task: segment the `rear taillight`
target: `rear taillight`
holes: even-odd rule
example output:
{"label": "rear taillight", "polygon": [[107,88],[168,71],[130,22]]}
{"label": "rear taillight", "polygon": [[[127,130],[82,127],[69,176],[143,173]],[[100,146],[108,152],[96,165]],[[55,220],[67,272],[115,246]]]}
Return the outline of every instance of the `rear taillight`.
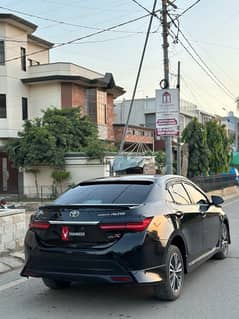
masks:
{"label": "rear taillight", "polygon": [[45,230],[49,228],[50,226],[51,225],[47,222],[37,221],[32,221],[29,225],[29,229],[41,229]]}
{"label": "rear taillight", "polygon": [[109,231],[115,231],[113,230],[122,231],[126,230],[129,231],[133,231],[137,232],[138,231],[142,231],[146,229],[152,220],[152,217],[148,218],[147,218],[142,221],[138,222],[119,223],[108,223],[100,224],[99,226],[102,230]]}

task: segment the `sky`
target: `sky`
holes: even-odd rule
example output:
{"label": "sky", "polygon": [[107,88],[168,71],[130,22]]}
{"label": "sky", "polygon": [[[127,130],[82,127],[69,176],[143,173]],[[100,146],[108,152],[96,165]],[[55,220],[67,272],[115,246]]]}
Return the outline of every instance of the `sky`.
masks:
{"label": "sky", "polygon": [[[238,35],[239,25],[239,0],[202,0],[179,19],[179,28],[188,41],[187,43],[179,32],[179,42],[174,44],[173,33],[178,34],[175,26],[170,26],[169,47],[170,73],[170,87],[174,88],[176,84],[177,62],[181,62],[181,98],[196,104],[209,113],[223,115],[227,112],[236,110],[235,98],[239,95],[239,79],[238,75],[239,67],[239,39]],[[0,13],[13,13],[38,25],[35,35],[54,43],[66,42],[147,14],[144,10],[131,0],[69,0],[44,0],[40,1],[24,0],[3,0],[0,4]],[[101,73],[112,72],[116,83],[127,91],[123,98],[131,99],[137,72],[149,22],[149,16],[138,21],[71,44],[50,50],[50,62],[72,62]],[[137,98],[155,97],[155,89],[160,89],[159,84],[163,76],[162,28],[159,19],[155,18],[152,27],[136,95]],[[178,9],[169,11],[172,17],[183,12],[197,0],[175,0]],[[181,43],[187,48],[199,63],[205,62],[211,71],[204,72],[188,53]],[[152,10],[154,0],[137,0],[145,7]],[[57,23],[25,15],[22,13],[60,21],[65,23]],[[161,0],[157,1],[157,9],[161,9]],[[208,72],[217,81],[218,85],[209,77]],[[1,7],[23,12],[15,13]]]}

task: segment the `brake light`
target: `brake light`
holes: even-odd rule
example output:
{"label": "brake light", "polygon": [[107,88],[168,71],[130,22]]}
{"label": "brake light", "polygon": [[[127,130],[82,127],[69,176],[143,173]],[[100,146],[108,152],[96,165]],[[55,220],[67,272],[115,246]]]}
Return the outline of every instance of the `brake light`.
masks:
{"label": "brake light", "polygon": [[148,218],[147,218],[142,221],[138,222],[121,223],[117,224],[110,223],[100,224],[100,228],[103,230],[107,231],[122,230],[133,231],[137,232],[138,231],[142,231],[146,229],[152,220],[152,217]]}
{"label": "brake light", "polygon": [[49,228],[50,226],[51,225],[47,222],[38,221],[34,221],[30,223],[29,228],[30,229],[41,229],[45,230]]}

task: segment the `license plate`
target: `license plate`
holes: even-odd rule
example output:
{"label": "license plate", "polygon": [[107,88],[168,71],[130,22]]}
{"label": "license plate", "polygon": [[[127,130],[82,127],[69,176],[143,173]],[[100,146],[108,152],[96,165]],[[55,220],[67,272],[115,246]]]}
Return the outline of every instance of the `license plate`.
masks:
{"label": "license plate", "polygon": [[69,235],[71,237],[85,237],[86,233],[82,231],[78,232],[71,232],[70,230]]}
{"label": "license plate", "polygon": [[77,230],[73,229],[75,230],[70,230],[68,226],[62,226],[61,231],[61,239],[64,241],[69,241],[70,239],[71,237],[71,239],[84,238],[86,237],[86,232],[82,230],[79,230],[75,229]]}

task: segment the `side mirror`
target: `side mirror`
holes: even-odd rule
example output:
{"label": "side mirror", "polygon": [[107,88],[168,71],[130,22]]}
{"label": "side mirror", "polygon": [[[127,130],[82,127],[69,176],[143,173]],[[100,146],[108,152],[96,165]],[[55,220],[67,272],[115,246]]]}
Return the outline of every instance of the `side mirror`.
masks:
{"label": "side mirror", "polygon": [[223,198],[220,196],[213,195],[211,196],[212,204],[218,207],[220,207],[224,202]]}

